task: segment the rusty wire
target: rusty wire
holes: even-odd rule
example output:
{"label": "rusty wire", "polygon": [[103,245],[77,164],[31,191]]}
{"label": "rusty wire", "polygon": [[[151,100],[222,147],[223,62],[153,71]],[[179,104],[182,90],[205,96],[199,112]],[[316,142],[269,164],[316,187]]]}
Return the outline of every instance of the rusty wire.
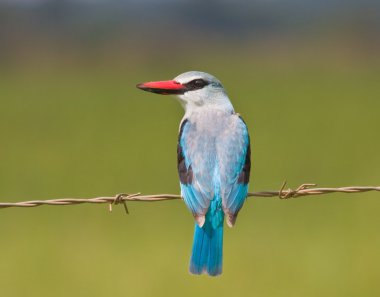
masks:
{"label": "rusty wire", "polygon": [[[122,193],[115,196],[90,198],[85,199],[81,198],[67,198],[43,200],[36,200],[16,202],[0,202],[0,208],[21,207],[35,207],[45,205],[73,205],[89,203],[95,204],[108,203],[109,205],[109,210],[112,211],[112,204],[123,204],[126,212],[129,213],[126,203],[128,201],[140,201],[151,202],[167,200],[174,200],[181,199],[181,195],[165,194],[141,195],[141,193],[128,194]],[[380,191],[380,186],[354,186],[334,188],[315,188],[316,184],[303,184],[294,190],[292,189],[285,189],[286,182],[285,181],[279,191],[265,191],[248,193],[247,197],[277,197],[281,199],[287,199],[305,196],[319,195],[333,193],[353,193],[373,191]]]}

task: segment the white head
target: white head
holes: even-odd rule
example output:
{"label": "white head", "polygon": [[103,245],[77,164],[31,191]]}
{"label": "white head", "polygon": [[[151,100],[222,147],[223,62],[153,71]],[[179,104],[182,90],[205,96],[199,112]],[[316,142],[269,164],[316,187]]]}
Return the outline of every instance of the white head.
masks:
{"label": "white head", "polygon": [[233,108],[227,95],[220,81],[213,76],[207,73],[196,71],[190,71],[179,75],[172,80],[166,81],[151,82],[139,84],[136,86],[143,90],[166,95],[177,95],[182,105],[185,109],[187,113],[191,112],[200,108],[217,108],[232,112]]}

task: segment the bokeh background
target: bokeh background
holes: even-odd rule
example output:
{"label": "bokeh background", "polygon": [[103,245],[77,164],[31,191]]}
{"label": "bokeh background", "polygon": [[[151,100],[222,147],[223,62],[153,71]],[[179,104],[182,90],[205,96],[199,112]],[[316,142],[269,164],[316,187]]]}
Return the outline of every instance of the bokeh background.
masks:
{"label": "bokeh background", "polygon": [[[252,135],[253,166],[250,190],[278,190],[285,178],[292,188],[308,181],[323,186],[380,185],[380,37],[380,2],[375,0],[265,1],[118,1],[65,1],[1,0],[0,6],[0,202],[67,197],[93,197],[124,192],[160,193],[179,193],[176,165],[176,148],[178,125],[184,112],[173,97],[154,95],[136,90],[135,84],[144,81],[170,79],[187,70],[202,70],[216,75],[224,84],[237,111],[242,114]],[[224,274],[217,278],[191,276],[187,270],[193,234],[193,218],[181,201],[150,203],[129,203],[130,215],[126,217],[122,206],[109,213],[107,205],[53,206],[25,209],[9,208],[0,211],[0,296],[265,296],[380,296],[380,195],[376,193],[341,194],[281,201],[275,198],[250,198],[241,212],[235,228],[225,230],[224,257]]]}

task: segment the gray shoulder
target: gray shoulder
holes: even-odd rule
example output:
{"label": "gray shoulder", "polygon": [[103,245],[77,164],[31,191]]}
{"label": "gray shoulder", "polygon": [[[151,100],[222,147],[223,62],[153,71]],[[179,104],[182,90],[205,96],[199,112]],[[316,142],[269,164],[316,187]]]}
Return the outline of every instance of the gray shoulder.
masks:
{"label": "gray shoulder", "polygon": [[233,117],[238,121],[242,123],[245,127],[247,127],[246,123],[243,118],[239,113],[233,113]]}

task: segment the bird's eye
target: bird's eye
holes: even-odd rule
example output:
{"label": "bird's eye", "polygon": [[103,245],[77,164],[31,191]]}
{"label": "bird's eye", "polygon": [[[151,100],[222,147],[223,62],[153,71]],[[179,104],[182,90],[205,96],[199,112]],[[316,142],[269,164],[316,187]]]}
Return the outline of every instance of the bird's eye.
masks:
{"label": "bird's eye", "polygon": [[203,80],[199,79],[198,79],[194,81],[194,85],[197,87],[202,87],[206,84],[205,83]]}
{"label": "bird's eye", "polygon": [[196,79],[192,81],[191,81],[188,83],[186,85],[189,90],[195,90],[200,89],[209,84],[208,83],[208,82],[202,79]]}

